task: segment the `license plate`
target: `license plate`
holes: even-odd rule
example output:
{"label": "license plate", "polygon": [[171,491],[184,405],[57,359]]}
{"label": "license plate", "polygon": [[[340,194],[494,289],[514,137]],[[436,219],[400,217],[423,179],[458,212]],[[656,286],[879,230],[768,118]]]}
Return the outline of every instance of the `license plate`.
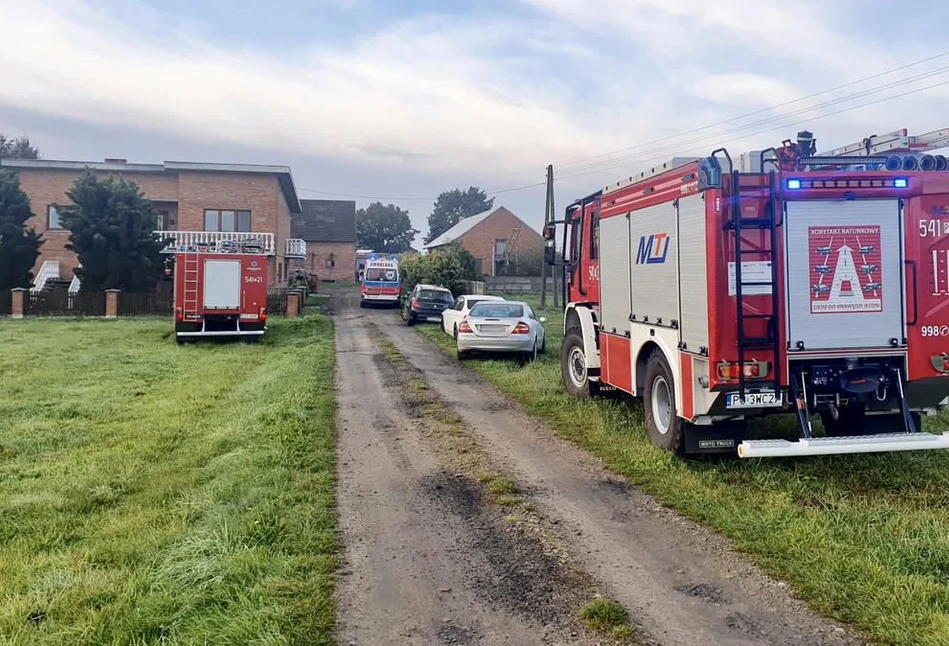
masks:
{"label": "license plate", "polygon": [[438,317],[430,316],[425,319],[429,322],[440,322],[442,318]]}
{"label": "license plate", "polygon": [[741,398],[740,393],[728,393],[726,399],[726,408],[750,408],[773,407],[779,406],[780,402],[775,392],[759,392],[757,393],[745,393],[745,397]]}
{"label": "license plate", "polygon": [[483,335],[490,336],[499,336],[504,335],[506,330],[506,326],[502,325],[479,325],[479,330]]}

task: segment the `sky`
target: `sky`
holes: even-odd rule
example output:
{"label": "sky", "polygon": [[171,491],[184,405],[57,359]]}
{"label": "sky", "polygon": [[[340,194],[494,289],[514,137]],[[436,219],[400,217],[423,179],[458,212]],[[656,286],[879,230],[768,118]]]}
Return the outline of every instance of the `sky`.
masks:
{"label": "sky", "polygon": [[452,187],[480,186],[538,230],[544,215],[546,166],[554,165],[557,211],[573,200],[675,156],[703,155],[724,144],[733,153],[776,145],[805,128],[814,132],[821,150],[901,128],[921,133],[949,126],[949,46],[944,36],[949,4],[926,0],[901,4],[880,0],[479,0],[284,0],[273,3],[239,0],[0,0],[0,133],[29,135],[45,158],[90,161],[119,156],[135,162],[188,161],[284,164],[291,167],[301,198],[354,199],[360,207],[377,200],[405,207],[424,236],[435,195]]}

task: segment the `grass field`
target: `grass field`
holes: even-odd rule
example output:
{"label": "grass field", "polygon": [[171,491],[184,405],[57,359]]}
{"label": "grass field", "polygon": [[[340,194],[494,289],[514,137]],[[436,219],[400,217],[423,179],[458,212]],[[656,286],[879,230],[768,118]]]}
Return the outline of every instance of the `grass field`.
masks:
{"label": "grass field", "polygon": [[[878,643],[917,646],[949,645],[949,453],[939,452],[752,461],[682,462],[649,444],[642,425],[642,409],[637,403],[620,400],[575,401],[564,392],[560,375],[561,313],[548,310],[539,312],[548,318],[548,355],[534,364],[522,365],[512,360],[473,360],[467,364],[532,412],[545,419],[562,435],[604,459],[607,466],[656,496],[660,501],[723,533],[769,573],[792,584],[798,595],[822,613],[853,623]],[[435,325],[418,327],[418,331],[452,354],[452,340]],[[949,427],[949,415],[926,420],[929,429]]]}
{"label": "grass field", "polygon": [[332,644],[333,609],[331,575],[335,566],[333,332],[330,319],[316,315],[294,320],[275,319],[261,344],[201,344],[177,347],[165,319],[0,321],[0,644]]}

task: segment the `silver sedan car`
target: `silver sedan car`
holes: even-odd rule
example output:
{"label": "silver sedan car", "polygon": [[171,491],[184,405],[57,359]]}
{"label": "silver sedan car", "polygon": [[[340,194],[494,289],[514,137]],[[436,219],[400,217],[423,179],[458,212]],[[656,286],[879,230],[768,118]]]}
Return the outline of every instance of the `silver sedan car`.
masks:
{"label": "silver sedan car", "polygon": [[474,305],[458,327],[457,350],[459,360],[464,360],[473,352],[518,353],[533,360],[540,353],[545,351],[545,331],[543,325],[546,319],[538,318],[527,303],[515,301],[482,301]]}

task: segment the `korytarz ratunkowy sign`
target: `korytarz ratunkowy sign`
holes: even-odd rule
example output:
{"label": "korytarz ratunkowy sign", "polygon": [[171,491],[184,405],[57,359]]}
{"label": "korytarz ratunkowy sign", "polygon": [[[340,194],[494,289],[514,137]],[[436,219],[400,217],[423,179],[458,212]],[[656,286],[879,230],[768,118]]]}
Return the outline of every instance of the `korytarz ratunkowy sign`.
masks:
{"label": "korytarz ratunkowy sign", "polygon": [[812,314],[823,314],[869,312],[881,312],[883,308],[882,278],[881,228],[877,225],[845,227],[827,227],[821,226],[808,228],[808,241],[810,273],[810,310]]}

